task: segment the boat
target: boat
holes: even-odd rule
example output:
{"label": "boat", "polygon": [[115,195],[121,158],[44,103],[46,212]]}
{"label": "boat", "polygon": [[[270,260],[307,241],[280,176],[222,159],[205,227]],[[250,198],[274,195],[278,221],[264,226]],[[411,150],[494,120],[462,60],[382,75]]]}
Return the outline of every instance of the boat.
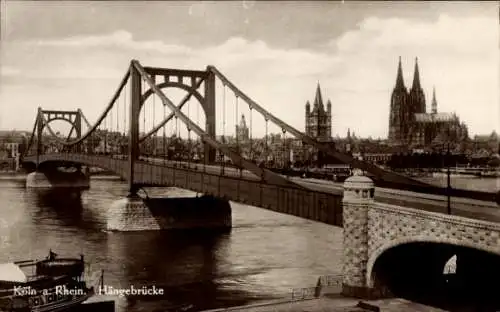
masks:
{"label": "boat", "polygon": [[0,264],[0,312],[44,312],[67,311],[74,308],[82,303],[89,298],[94,295],[94,287],[88,288],[84,278],[85,265],[83,255],[79,258],[60,258],[50,249],[49,254],[44,260],[27,260]]}
{"label": "boat", "polygon": [[484,170],[480,172],[479,177],[484,178],[495,178],[500,177],[500,172],[499,170],[491,169],[489,170]]}

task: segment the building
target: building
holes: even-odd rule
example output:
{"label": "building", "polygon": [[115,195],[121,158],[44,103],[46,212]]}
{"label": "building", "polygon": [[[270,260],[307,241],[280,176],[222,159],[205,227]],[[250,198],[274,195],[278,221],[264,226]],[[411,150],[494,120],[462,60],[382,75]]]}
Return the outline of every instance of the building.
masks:
{"label": "building", "polygon": [[28,142],[30,133],[23,131],[17,131],[0,131],[0,158],[15,158],[19,155],[23,153],[26,146]]}
{"label": "building", "polygon": [[435,88],[433,91],[433,95],[430,114],[426,112],[426,103],[425,94],[420,83],[420,77],[418,63],[418,59],[416,59],[412,86],[409,92],[404,83],[401,61],[400,57],[397,73],[396,83],[391,96],[389,123],[389,133],[388,138],[391,145],[403,147],[407,149],[428,149],[451,141],[458,142],[468,138],[467,128],[465,124],[461,123],[459,119],[455,114],[438,112]]}
{"label": "building", "polygon": [[[330,99],[327,102],[325,110],[319,82],[318,82],[314,101],[312,111],[311,106],[308,100],[305,106],[305,134],[321,142],[329,143],[333,145],[332,132],[332,107]],[[306,162],[321,167],[326,162],[328,157],[321,152],[314,148],[304,148],[299,152],[304,154],[303,155],[295,154],[296,159],[306,159]]]}
{"label": "building", "polygon": [[236,125],[236,136],[239,143],[245,143],[249,141],[249,129],[247,125],[246,126],[246,122],[244,114],[241,115],[240,124],[238,125]]}
{"label": "building", "polygon": [[327,102],[327,109],[325,110],[322,97],[319,83],[318,82],[312,112],[311,109],[310,103],[308,100],[305,107],[305,131],[307,135],[320,141],[327,142],[331,141],[332,126],[331,103],[329,99]]}

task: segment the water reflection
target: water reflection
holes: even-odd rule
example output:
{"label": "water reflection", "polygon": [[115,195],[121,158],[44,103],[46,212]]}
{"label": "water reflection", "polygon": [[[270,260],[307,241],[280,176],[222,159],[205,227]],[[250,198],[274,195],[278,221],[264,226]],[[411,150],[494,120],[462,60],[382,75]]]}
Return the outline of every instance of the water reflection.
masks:
{"label": "water reflection", "polygon": [[98,221],[91,211],[86,210],[82,202],[82,194],[83,190],[75,188],[39,189],[31,189],[27,188],[25,194],[25,198],[30,207],[35,207],[31,214],[36,221],[50,221],[57,222],[63,226],[75,227],[79,229],[89,229],[96,228]]}
{"label": "water reflection", "polygon": [[197,311],[203,309],[226,306],[229,298],[234,298],[234,304],[246,304],[249,294],[243,291],[229,290],[218,283],[217,279],[221,274],[218,269],[225,260],[220,257],[220,249],[229,243],[229,235],[204,231],[181,231],[159,231],[122,233],[116,232],[108,233],[106,243],[107,247],[103,258],[106,274],[105,285],[111,285],[116,288],[128,289],[132,286],[137,289],[144,286],[164,289],[164,295],[142,296],[128,296],[120,305],[126,305],[126,311],[135,311],[134,307],[138,305],[144,309],[144,304],[153,303],[155,308],[168,309],[175,307],[182,307],[187,311]]}
{"label": "water reflection", "polygon": [[[187,312],[255,302],[289,295],[291,288],[314,286],[318,276],[340,270],[340,262],[342,235],[341,229],[256,208],[232,203],[234,228],[230,234],[218,234],[207,232],[162,232],[158,231],[126,232],[106,232],[107,210],[114,201],[127,195],[127,184],[93,179],[91,189],[75,194],[64,191],[27,189],[10,181],[0,181],[0,237],[6,238],[0,245],[0,262],[44,257],[50,248],[62,256],[77,256],[82,253],[89,264],[89,280],[95,285],[103,268],[105,284],[116,288],[151,286],[162,287],[165,291],[164,296],[133,296],[117,298],[117,312],[148,311],[170,311],[181,308]],[[185,191],[159,188],[147,192],[153,196],[185,196]]]}

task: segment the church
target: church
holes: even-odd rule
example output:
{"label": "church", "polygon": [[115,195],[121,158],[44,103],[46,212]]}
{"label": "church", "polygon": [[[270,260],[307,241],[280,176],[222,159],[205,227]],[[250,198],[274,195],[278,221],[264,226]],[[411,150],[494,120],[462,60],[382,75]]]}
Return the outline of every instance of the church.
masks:
{"label": "church", "polygon": [[311,106],[308,100],[305,107],[306,110],[305,115],[305,131],[307,135],[316,139],[322,142],[330,142],[332,133],[332,105],[330,100],[327,101],[326,110],[323,102],[320,85],[318,81],[312,112],[311,110]]}
{"label": "church", "polygon": [[400,56],[397,74],[396,83],[391,96],[389,123],[389,131],[388,140],[391,145],[396,146],[404,147],[408,149],[419,149],[428,150],[444,144],[448,142],[460,142],[468,137],[467,128],[465,124],[460,122],[457,114],[438,112],[435,88],[433,94],[430,113],[426,113],[426,101],[425,94],[420,83],[420,77],[418,63],[418,59],[415,60],[415,66],[412,86],[408,92],[404,82]]}

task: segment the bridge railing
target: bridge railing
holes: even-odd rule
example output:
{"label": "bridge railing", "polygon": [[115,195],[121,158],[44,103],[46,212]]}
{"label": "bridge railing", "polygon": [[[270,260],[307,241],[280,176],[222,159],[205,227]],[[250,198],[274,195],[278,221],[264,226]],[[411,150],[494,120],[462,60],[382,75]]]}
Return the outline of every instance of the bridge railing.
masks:
{"label": "bridge railing", "polygon": [[337,294],[341,293],[342,289],[342,275],[324,275],[319,277],[316,286],[312,287],[300,288],[293,288],[291,292],[291,300],[305,300],[317,298],[325,294]]}
{"label": "bridge railing", "polygon": [[319,297],[319,296],[317,292],[317,287],[308,287],[306,288],[296,288],[292,289],[291,298],[293,300],[304,300],[311,299]]}

